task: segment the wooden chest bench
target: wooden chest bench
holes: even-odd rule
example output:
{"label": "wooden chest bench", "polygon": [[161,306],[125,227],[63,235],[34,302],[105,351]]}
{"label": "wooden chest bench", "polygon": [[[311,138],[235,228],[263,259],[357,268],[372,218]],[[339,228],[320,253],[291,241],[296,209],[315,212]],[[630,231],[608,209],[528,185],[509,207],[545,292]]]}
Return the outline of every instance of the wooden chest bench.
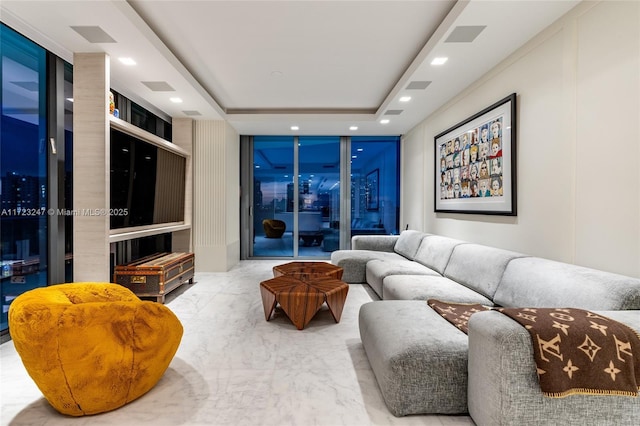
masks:
{"label": "wooden chest bench", "polygon": [[159,253],[145,257],[124,265],[116,265],[114,273],[114,282],[128,288],[139,297],[155,297],[157,302],[164,303],[165,295],[186,282],[193,283],[195,260],[193,253],[180,253]]}

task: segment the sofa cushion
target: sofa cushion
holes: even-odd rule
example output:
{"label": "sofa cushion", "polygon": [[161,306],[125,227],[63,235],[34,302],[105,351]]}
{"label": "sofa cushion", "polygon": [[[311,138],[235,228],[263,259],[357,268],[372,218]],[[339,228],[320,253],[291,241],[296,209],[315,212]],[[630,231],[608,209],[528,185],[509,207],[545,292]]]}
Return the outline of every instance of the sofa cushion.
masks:
{"label": "sofa cushion", "polygon": [[484,296],[448,278],[439,276],[413,275],[393,275],[385,278],[383,282],[382,291],[383,300],[421,300],[425,301],[431,298],[439,299],[443,301],[461,303],[478,303],[489,306],[493,306],[493,302]]}
{"label": "sofa cushion", "polygon": [[400,235],[394,247],[394,251],[410,260],[414,260],[416,254],[422,240],[427,234],[419,231],[411,230],[404,230]]}
{"label": "sofa cushion", "polygon": [[508,263],[513,259],[526,256],[522,254],[477,244],[461,244],[454,247],[454,248],[444,273],[445,276],[480,293],[489,298],[492,299]]}
{"label": "sofa cushion", "polygon": [[362,305],[359,314],[360,335],[366,353],[387,406],[394,416],[429,413],[457,414],[467,412],[467,364],[468,340],[465,334],[457,329],[428,306],[426,302],[416,301],[377,301]]}
{"label": "sofa cushion", "polygon": [[454,247],[465,242],[455,239],[434,235],[429,235],[424,237],[416,254],[414,260],[434,270],[442,275],[448,263]]}
{"label": "sofa cushion", "polygon": [[366,281],[381,298],[383,294],[383,279],[390,275],[430,275],[439,276],[441,275],[420,263],[408,260],[396,261],[388,261],[376,259],[377,260],[370,260],[366,265]]}
{"label": "sofa cushion", "polygon": [[507,266],[494,297],[494,303],[507,307],[572,307],[593,310],[613,310],[640,309],[640,279],[535,257],[512,259]]}
{"label": "sofa cushion", "polygon": [[368,261],[375,259],[381,259],[391,261],[401,261],[406,259],[398,254],[393,252],[369,250],[339,250],[331,253],[331,263],[338,266],[342,267],[344,271],[342,277],[342,281],[349,283],[366,283],[366,265]]}
{"label": "sofa cushion", "polygon": [[[564,398],[545,398],[540,389],[533,356],[532,341],[528,331],[510,318],[497,312],[477,312],[469,319],[469,387],[468,396],[469,412],[477,425],[497,425],[495,426],[546,424],[581,426],[586,425],[637,425],[640,417],[640,398],[593,395],[574,395]],[[621,322],[640,332],[640,311],[595,311],[600,314]]]}
{"label": "sofa cushion", "polygon": [[394,252],[394,248],[397,241],[399,239],[399,235],[354,235],[351,239],[351,250],[368,250],[390,252]]}

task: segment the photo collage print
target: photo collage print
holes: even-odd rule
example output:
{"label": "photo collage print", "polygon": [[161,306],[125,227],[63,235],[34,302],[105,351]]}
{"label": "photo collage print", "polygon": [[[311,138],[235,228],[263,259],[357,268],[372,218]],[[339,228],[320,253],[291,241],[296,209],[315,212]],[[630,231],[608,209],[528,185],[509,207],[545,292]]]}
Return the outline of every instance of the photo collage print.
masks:
{"label": "photo collage print", "polygon": [[438,147],[440,160],[440,200],[484,197],[503,197],[503,169],[502,146],[502,135],[503,117],[489,121],[442,144]]}

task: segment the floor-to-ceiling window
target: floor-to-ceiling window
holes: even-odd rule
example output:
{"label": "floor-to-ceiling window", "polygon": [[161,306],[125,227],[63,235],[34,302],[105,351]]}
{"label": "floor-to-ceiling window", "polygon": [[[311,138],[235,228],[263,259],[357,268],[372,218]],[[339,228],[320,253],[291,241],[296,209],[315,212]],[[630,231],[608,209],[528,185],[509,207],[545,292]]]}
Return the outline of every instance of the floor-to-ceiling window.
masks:
{"label": "floor-to-ceiling window", "polygon": [[47,137],[46,94],[46,51],[2,24],[0,28],[2,89],[1,94],[1,133],[0,156],[1,202],[0,230],[1,236],[0,254],[2,267],[1,290],[2,305],[1,328],[7,330],[7,314],[10,303],[18,295],[27,290],[48,284],[47,269],[48,254],[47,239],[48,226],[47,173],[47,151],[49,147]]}
{"label": "floor-to-ceiling window", "polygon": [[399,232],[398,226],[399,212],[399,136],[363,136],[351,138],[351,159],[350,163],[351,189],[351,223],[350,236],[368,234],[395,234]]}
{"label": "floor-to-ceiling window", "polygon": [[8,312],[11,302],[22,293],[34,288],[71,280],[72,244],[72,217],[63,214],[64,209],[72,210],[72,171],[71,164],[73,138],[72,127],[73,101],[72,66],[5,25],[0,23],[0,43],[1,51],[0,72],[1,78],[0,101],[1,106],[0,143],[0,299],[2,306],[0,329],[4,340],[8,326]]}
{"label": "floor-to-ceiling window", "polygon": [[348,248],[351,235],[370,234],[398,234],[399,204],[399,136],[359,137],[317,136],[242,136],[243,163],[242,188],[249,188],[250,196],[243,198],[241,212],[248,217],[243,219],[242,258],[264,257],[328,258],[331,252],[341,248]]}
{"label": "floor-to-ceiling window", "polygon": [[[64,72],[63,95],[64,114],[64,172],[63,176],[64,196],[61,203],[67,211],[73,211],[73,107],[73,67],[68,63],[63,63]],[[73,282],[73,216],[68,215],[64,217],[65,224],[64,225],[64,272],[65,282]]]}

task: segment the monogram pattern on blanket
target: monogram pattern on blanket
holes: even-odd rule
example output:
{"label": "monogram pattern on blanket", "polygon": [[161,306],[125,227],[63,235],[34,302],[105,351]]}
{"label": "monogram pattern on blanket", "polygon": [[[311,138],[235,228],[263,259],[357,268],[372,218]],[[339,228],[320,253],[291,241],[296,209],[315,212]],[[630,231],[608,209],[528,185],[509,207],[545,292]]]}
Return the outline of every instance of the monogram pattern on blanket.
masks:
{"label": "monogram pattern on blanket", "polygon": [[427,302],[429,306],[442,316],[444,318],[466,334],[468,334],[468,321],[470,316],[474,313],[492,309],[480,304],[473,304],[451,303],[446,302],[435,299],[429,299]]}
{"label": "monogram pattern on blanket", "polygon": [[631,328],[614,320],[589,311],[579,309],[537,308],[498,308],[497,310],[515,320],[527,329],[532,339],[534,354],[541,390],[546,397],[563,397],[574,394],[588,394],[617,395],[637,397],[640,383],[640,338]]}

